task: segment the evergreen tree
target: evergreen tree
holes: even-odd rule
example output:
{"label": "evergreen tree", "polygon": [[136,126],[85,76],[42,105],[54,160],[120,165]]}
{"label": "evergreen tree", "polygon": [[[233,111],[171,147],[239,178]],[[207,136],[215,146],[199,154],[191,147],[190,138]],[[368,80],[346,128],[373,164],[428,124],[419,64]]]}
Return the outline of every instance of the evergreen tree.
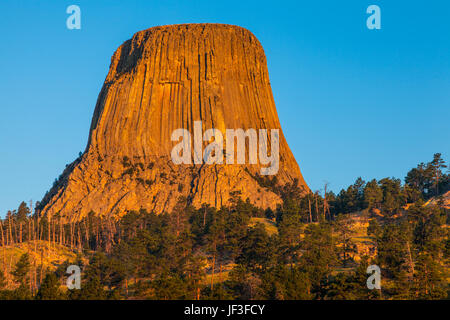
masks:
{"label": "evergreen tree", "polygon": [[15,279],[21,286],[28,287],[29,281],[29,276],[30,264],[29,257],[28,253],[24,253],[20,258],[15,267],[15,269],[12,273]]}
{"label": "evergreen tree", "polygon": [[333,239],[330,224],[322,224],[308,225],[305,231],[305,236],[302,245],[303,252],[298,265],[306,272],[311,284],[311,293],[320,296],[321,281],[329,275],[337,262],[336,249]]}
{"label": "evergreen tree", "polygon": [[414,276],[414,287],[416,298],[421,299],[443,299],[447,297],[448,284],[443,266],[429,254],[425,253],[420,253],[416,264]]}
{"label": "evergreen tree", "polygon": [[108,295],[101,284],[100,280],[97,276],[92,278],[86,279],[82,285],[80,290],[70,290],[68,295],[69,299],[74,300],[106,300],[108,297]]}
{"label": "evergreen tree", "polygon": [[441,169],[446,168],[447,168],[447,166],[441,156],[441,153],[437,153],[433,155],[433,160],[428,164],[427,169],[432,177],[433,183],[435,190],[434,196],[435,195],[439,195],[439,185],[443,174]]}
{"label": "evergreen tree", "polygon": [[320,298],[327,300],[353,300],[357,299],[354,289],[354,284],[350,281],[352,280],[351,276],[341,272],[336,275],[328,275],[327,279],[322,279],[323,286],[320,289]]}
{"label": "evergreen tree", "polygon": [[398,225],[394,224],[391,224],[384,227],[382,236],[377,240],[378,254],[377,258],[384,275],[393,281],[394,285],[388,293],[398,299],[406,299],[410,296],[410,292],[412,269],[412,262],[409,248],[411,248],[411,237],[409,228],[407,224]]}
{"label": "evergreen tree", "polygon": [[3,271],[1,269],[0,271],[0,290],[4,290],[5,289],[7,285],[7,281]]}
{"label": "evergreen tree", "polygon": [[153,298],[159,300],[166,300],[187,299],[187,284],[185,280],[181,275],[177,274],[168,273],[164,273],[156,279],[152,281],[151,286],[153,290]]}
{"label": "evergreen tree", "polygon": [[58,279],[54,273],[48,273],[44,279],[44,280],[40,287],[36,296],[37,301],[38,300],[59,300],[63,298],[63,294],[59,288],[59,283]]}
{"label": "evergreen tree", "polygon": [[336,200],[337,204],[337,209],[339,213],[349,213],[358,211],[364,208],[364,194],[365,182],[360,176],[354,184],[348,187],[347,190],[342,190],[338,195]]}
{"label": "evergreen tree", "polygon": [[298,259],[299,250],[303,225],[298,214],[283,214],[282,220],[278,223],[278,237],[279,241],[278,245],[277,250],[278,255],[283,259],[284,263],[295,263]]}
{"label": "evergreen tree", "polygon": [[376,218],[371,218],[373,219],[369,219],[369,224],[367,229],[367,233],[369,236],[373,236],[376,239],[380,237],[382,233],[383,230],[382,229]]}
{"label": "evergreen tree", "polygon": [[377,179],[373,179],[366,184],[364,188],[364,201],[365,207],[369,209],[369,210],[376,209],[380,209],[382,201],[383,201],[383,191],[376,180]]}
{"label": "evergreen tree", "polygon": [[232,269],[229,275],[229,279],[226,283],[228,287],[232,290],[236,299],[245,300],[262,299],[264,296],[264,289],[260,286],[262,286],[262,281],[260,275],[257,273],[253,272],[243,265],[239,264]]}
{"label": "evergreen tree", "polygon": [[[405,183],[409,186],[411,190],[417,190],[422,196],[426,196],[427,191],[431,185],[431,181],[428,172],[426,171],[426,167],[424,163],[420,163],[417,167],[410,170],[405,178]],[[419,199],[414,199],[417,200]]]}
{"label": "evergreen tree", "polygon": [[382,208],[383,212],[389,215],[393,214],[398,213],[399,209],[406,203],[406,198],[401,187],[401,181],[398,179],[383,178],[379,182],[383,191],[383,197]]}
{"label": "evergreen tree", "polygon": [[352,226],[352,220],[348,215],[340,214],[334,223],[334,228],[337,235],[337,244],[338,248],[337,251],[342,258],[341,259],[345,268],[348,264],[352,259],[352,254],[357,253],[356,245],[353,241],[352,238],[355,233],[352,229],[351,224]]}
{"label": "evergreen tree", "polygon": [[261,289],[263,290],[265,299],[276,300],[302,300],[311,299],[311,286],[307,274],[298,267],[290,267],[280,264],[266,271],[262,276],[262,280]]}
{"label": "evergreen tree", "polygon": [[368,277],[367,270],[368,266],[373,263],[369,263],[369,256],[362,256],[358,266],[354,271],[352,275],[349,279],[351,283],[351,289],[357,299],[368,300],[381,299],[381,290],[372,290],[368,289],[367,285],[367,281]]}
{"label": "evergreen tree", "polygon": [[250,228],[247,232],[246,236],[242,239],[241,244],[241,254],[237,257],[236,262],[245,266],[251,270],[258,270],[266,268],[272,263],[273,257],[273,250],[271,246],[270,238],[267,233],[263,224],[257,223],[254,228]]}
{"label": "evergreen tree", "polygon": [[30,215],[30,210],[26,203],[25,202],[21,202],[17,211],[16,216],[18,218],[16,218],[18,222],[24,222],[27,220],[29,213]]}

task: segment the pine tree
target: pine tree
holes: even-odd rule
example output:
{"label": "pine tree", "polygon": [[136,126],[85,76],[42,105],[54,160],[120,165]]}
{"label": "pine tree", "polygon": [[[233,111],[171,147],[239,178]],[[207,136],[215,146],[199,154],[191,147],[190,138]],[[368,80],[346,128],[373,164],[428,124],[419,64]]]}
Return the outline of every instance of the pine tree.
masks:
{"label": "pine tree", "polygon": [[58,279],[54,273],[48,273],[44,279],[44,280],[40,287],[36,296],[37,301],[38,300],[59,300],[63,298],[63,294],[59,288],[59,283]]}
{"label": "pine tree", "polygon": [[322,284],[322,279],[327,278],[330,274],[333,268],[337,263],[336,249],[332,235],[330,224],[324,223],[322,224],[312,225],[308,225],[305,231],[305,236],[302,243],[303,254],[302,255],[299,262],[299,266],[306,272],[311,283],[311,293],[319,296]]}
{"label": "pine tree", "polygon": [[15,269],[12,273],[16,281],[17,282],[22,286],[28,287],[29,281],[29,276],[28,278],[30,268],[30,264],[29,257],[28,253],[24,253],[20,258],[15,267]]}
{"label": "pine tree", "polygon": [[19,283],[19,287],[14,291],[14,298],[20,300],[26,300],[31,299],[31,294],[29,284],[29,272],[30,268],[29,255],[26,253],[21,256],[21,257],[17,263],[15,269],[12,273],[15,279],[15,281]]}
{"label": "pine tree", "polygon": [[310,294],[311,290],[310,282],[306,273],[298,267],[288,266],[280,264],[268,270],[261,275],[262,281],[261,288],[264,293],[264,299],[275,300],[304,300],[313,298]]}
{"label": "pine tree", "polygon": [[371,218],[373,219],[369,219],[369,224],[367,228],[367,232],[368,236],[372,236],[376,239],[380,237],[382,233],[382,229],[376,218]]}
{"label": "pine tree", "polygon": [[237,257],[236,262],[245,266],[251,270],[258,270],[266,268],[271,264],[273,257],[273,251],[270,242],[270,238],[267,233],[263,224],[257,223],[254,228],[250,228],[247,232],[246,236],[242,239],[241,244],[241,254]]}
{"label": "pine tree", "polygon": [[392,280],[394,285],[389,294],[398,299],[406,299],[410,297],[411,263],[408,247],[411,247],[411,234],[409,226],[405,223],[401,224],[402,225],[390,224],[384,227],[382,236],[377,240],[378,256],[378,262],[383,271],[384,275]]}
{"label": "pine tree", "polygon": [[381,204],[383,200],[383,192],[375,178],[366,184],[364,188],[364,200],[365,208],[366,206],[369,210],[376,209],[380,209]]}
{"label": "pine tree", "polygon": [[5,289],[7,285],[7,281],[3,271],[1,269],[0,271],[0,290],[4,290]]}
{"label": "pine tree", "polygon": [[16,218],[18,222],[23,222],[27,220],[29,213],[30,215],[30,210],[26,203],[25,202],[21,202],[17,211],[16,216],[18,218]]}
{"label": "pine tree", "polygon": [[[426,196],[426,192],[431,185],[431,181],[429,175],[426,170],[426,167],[424,163],[420,163],[417,167],[410,170],[405,178],[405,182],[407,186],[409,186],[412,191],[417,190],[421,196]],[[412,200],[416,201],[419,199],[414,199]]]}
{"label": "pine tree", "polygon": [[433,180],[433,184],[435,188],[435,196],[439,195],[439,186],[440,180],[443,174],[441,169],[446,168],[447,168],[447,166],[441,156],[441,153],[438,153],[434,154],[433,159],[428,165],[427,170],[429,170]]}
{"label": "pine tree", "polygon": [[368,289],[367,285],[367,281],[368,277],[367,270],[368,266],[373,263],[369,261],[369,256],[362,256],[358,266],[354,271],[350,279],[348,279],[352,282],[351,289],[353,292],[357,299],[366,300],[372,300],[381,298],[381,290],[377,290],[373,289],[373,290]]}
{"label": "pine tree", "polygon": [[337,235],[337,239],[338,251],[342,256],[343,267],[347,267],[348,263],[352,260],[352,254],[357,253],[356,244],[352,241],[352,237],[355,233],[351,227],[352,222],[348,215],[340,214],[334,223],[334,228]]}
{"label": "pine tree", "polygon": [[415,270],[414,279],[414,288],[417,299],[443,299],[447,297],[447,293],[448,285],[445,274],[445,271],[442,265],[429,254],[425,253],[420,253],[418,259]]}
{"label": "pine tree", "polygon": [[83,300],[102,300],[106,299],[107,296],[105,290],[104,290],[99,278],[98,277],[94,277],[92,278],[87,280],[80,292]]}
{"label": "pine tree", "polygon": [[302,229],[302,225],[301,219],[299,214],[283,214],[282,218],[278,225],[279,237],[278,236],[279,241],[277,253],[282,258],[285,263],[295,263],[298,259],[299,248],[301,240]]}
{"label": "pine tree", "polygon": [[250,270],[243,265],[238,263],[232,270],[229,274],[229,279],[227,282],[227,284],[231,289],[234,293],[234,295],[237,299],[248,300],[258,299],[262,299],[264,295],[264,290],[262,287],[262,282],[261,278],[259,274]]}
{"label": "pine tree", "polygon": [[402,206],[406,203],[406,198],[403,191],[401,187],[401,181],[398,179],[383,178],[379,182],[383,191],[383,195],[382,210],[390,215],[397,213]]}

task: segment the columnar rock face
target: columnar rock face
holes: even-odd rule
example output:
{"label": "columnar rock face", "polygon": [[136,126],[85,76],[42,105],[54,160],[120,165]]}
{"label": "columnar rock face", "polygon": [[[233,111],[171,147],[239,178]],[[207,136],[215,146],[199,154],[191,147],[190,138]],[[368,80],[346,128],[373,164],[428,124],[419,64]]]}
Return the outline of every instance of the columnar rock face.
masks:
{"label": "columnar rock face", "polygon": [[[237,26],[214,24],[187,24],[156,27],[136,33],[132,38],[121,45],[112,57],[110,69],[98,98],[92,121],[87,148],[82,156],[69,166],[61,176],[58,182],[43,199],[41,207],[42,213],[51,215],[58,214],[76,220],[92,211],[102,215],[121,215],[130,210],[144,209],[158,213],[171,211],[180,196],[186,197],[187,201],[197,207],[204,203],[217,207],[227,204],[232,193],[236,192],[257,206],[274,208],[281,199],[265,181],[280,186],[297,180],[300,188],[308,189],[281,130],[270,85],[265,55],[262,47],[253,34],[247,30]],[[213,128],[218,129],[225,134],[225,129],[279,129],[279,168],[276,178],[260,175],[261,163],[252,164],[243,164],[195,164],[174,164],[171,158],[171,151],[178,141],[170,141],[173,130],[181,128],[193,133],[195,121],[202,121],[202,131]],[[203,141],[203,148],[209,143]]]}

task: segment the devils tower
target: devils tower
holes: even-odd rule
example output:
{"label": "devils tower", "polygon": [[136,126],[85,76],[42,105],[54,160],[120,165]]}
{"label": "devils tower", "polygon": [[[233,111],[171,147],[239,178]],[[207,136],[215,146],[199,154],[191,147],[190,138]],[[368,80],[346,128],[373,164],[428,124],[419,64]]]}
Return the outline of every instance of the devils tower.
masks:
{"label": "devils tower", "polygon": [[[271,89],[265,55],[262,46],[250,31],[237,26],[217,24],[187,24],[156,27],[139,32],[119,47],[112,57],[109,71],[97,101],[91,125],[86,151],[66,169],[41,203],[41,213],[52,215],[58,214],[77,220],[92,211],[102,215],[121,215],[130,210],[144,209],[158,213],[171,211],[181,196],[197,208],[204,203],[217,207],[227,204],[232,194],[238,194],[260,208],[274,207],[281,202],[280,196],[264,182],[279,186],[297,181],[300,189],[308,190],[297,163],[282,133]],[[174,130],[182,128],[192,132],[195,121],[200,121],[203,131],[214,128],[223,132],[227,129],[279,129],[279,170],[275,176],[260,176],[261,164],[174,164],[171,158],[171,151],[177,142],[171,140],[171,135]]]}

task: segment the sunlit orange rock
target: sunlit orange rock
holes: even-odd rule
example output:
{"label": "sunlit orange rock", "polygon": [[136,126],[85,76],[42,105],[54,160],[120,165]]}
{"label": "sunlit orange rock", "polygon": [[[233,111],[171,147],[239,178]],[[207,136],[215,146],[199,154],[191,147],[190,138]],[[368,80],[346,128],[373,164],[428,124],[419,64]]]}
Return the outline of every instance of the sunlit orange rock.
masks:
{"label": "sunlit orange rock", "polygon": [[281,129],[271,89],[265,56],[262,46],[252,33],[241,27],[217,24],[188,24],[155,27],[137,33],[119,47],[112,57],[110,69],[98,98],[92,121],[88,144],[84,154],[66,169],[57,183],[44,198],[41,205],[41,213],[50,215],[59,214],[77,219],[92,211],[102,215],[121,215],[128,210],[137,210],[141,208],[158,213],[171,211],[180,196],[186,197],[188,202],[197,207],[204,203],[217,207],[228,204],[231,192],[241,192],[241,197],[262,208],[275,208],[281,197],[263,184],[274,177],[260,175],[261,165],[217,165],[174,165],[169,154],[176,143],[170,140],[174,129],[183,128],[192,131],[194,121],[202,121],[203,131],[210,128],[224,129],[280,129],[280,163],[275,185],[280,186],[297,180],[300,188],[309,190],[301,174],[299,167],[288,146]]}

